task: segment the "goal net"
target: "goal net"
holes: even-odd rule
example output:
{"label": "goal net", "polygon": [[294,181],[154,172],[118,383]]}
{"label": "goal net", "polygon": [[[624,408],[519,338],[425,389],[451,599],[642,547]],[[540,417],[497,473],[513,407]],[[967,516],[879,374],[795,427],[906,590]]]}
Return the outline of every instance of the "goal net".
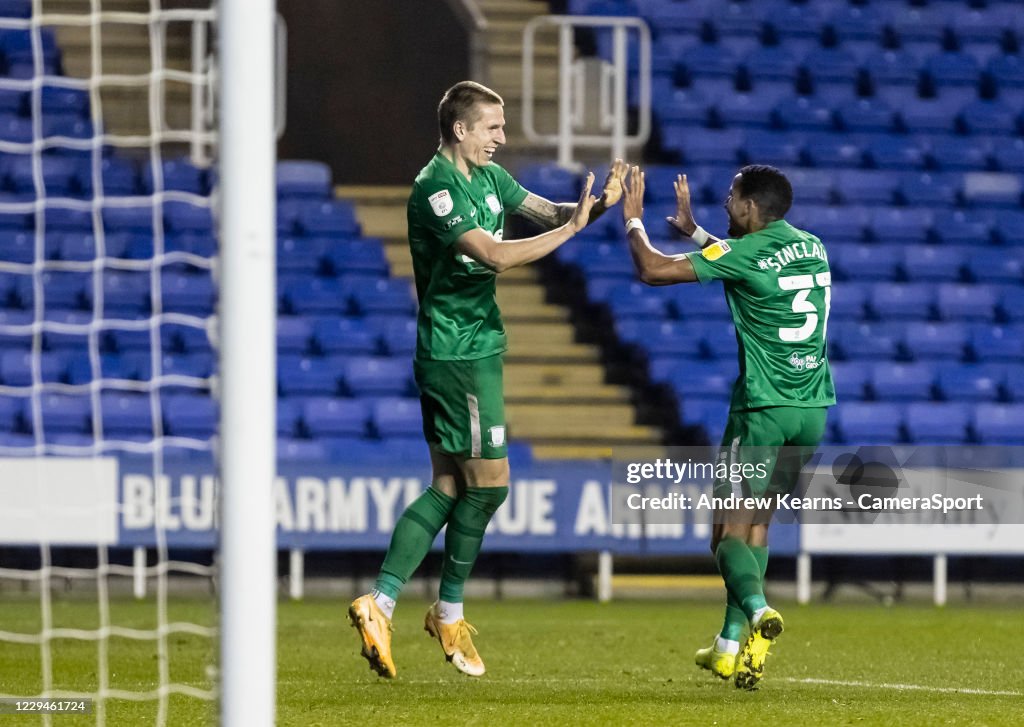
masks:
{"label": "goal net", "polygon": [[[150,0],[4,0],[0,5],[0,433],[0,695],[8,712],[13,698],[83,700],[97,724],[192,724],[213,718],[218,680],[214,560],[216,501],[213,459],[218,418],[217,251],[213,210],[217,180],[212,164],[212,9]],[[43,706],[43,723],[64,718]],[[211,473],[208,477],[182,477],[181,472]]]}

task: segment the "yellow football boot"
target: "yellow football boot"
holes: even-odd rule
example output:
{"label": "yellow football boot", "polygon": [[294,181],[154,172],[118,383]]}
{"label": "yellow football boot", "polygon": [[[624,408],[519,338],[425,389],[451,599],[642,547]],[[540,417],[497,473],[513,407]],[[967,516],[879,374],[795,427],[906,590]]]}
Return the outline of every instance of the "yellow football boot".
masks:
{"label": "yellow football boot", "polygon": [[735,683],[737,688],[749,690],[755,690],[759,682],[763,677],[764,664],[769,652],[769,648],[783,631],[784,627],[783,619],[780,613],[773,609],[768,608],[751,628],[751,633],[739,654],[736,665]]}
{"label": "yellow football boot", "polygon": [[361,638],[362,644],[361,654],[368,660],[370,668],[378,673],[381,677],[394,678],[397,672],[391,656],[391,640],[392,626],[390,621],[370,594],[356,598],[349,607],[348,612],[352,626],[356,628]]}
{"label": "yellow football boot", "polygon": [[737,654],[717,650],[717,636],[712,639],[711,646],[697,650],[695,657],[695,662],[698,667],[709,670],[717,677],[726,680],[733,676],[735,669]]}
{"label": "yellow football boot", "polygon": [[482,676],[485,672],[485,667],[472,641],[471,634],[476,634],[477,630],[462,618],[454,624],[446,624],[441,622],[436,614],[436,602],[428,610],[425,617],[424,628],[431,636],[439,640],[447,660],[453,664],[459,671],[470,676]]}

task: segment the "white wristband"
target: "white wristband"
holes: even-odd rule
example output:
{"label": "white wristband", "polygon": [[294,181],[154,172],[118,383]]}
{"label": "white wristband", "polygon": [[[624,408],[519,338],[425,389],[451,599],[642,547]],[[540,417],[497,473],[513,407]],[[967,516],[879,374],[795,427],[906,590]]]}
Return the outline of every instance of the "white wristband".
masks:
{"label": "white wristband", "polygon": [[634,217],[629,219],[626,223],[625,228],[627,235],[631,230],[636,229],[646,232],[643,222],[640,218]]}
{"label": "white wristband", "polygon": [[705,246],[710,236],[702,227],[698,225],[690,236],[697,245],[702,248]]}

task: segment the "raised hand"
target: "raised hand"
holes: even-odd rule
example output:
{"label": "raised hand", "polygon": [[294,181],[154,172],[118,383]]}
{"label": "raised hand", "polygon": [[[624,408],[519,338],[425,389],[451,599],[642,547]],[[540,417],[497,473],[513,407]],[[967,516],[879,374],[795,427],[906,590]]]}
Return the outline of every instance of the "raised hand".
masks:
{"label": "raised hand", "polygon": [[628,186],[624,177],[623,182],[624,191],[623,214],[623,218],[627,221],[632,218],[642,218],[643,214],[643,201],[645,188],[644,173],[640,170],[639,166],[633,166],[629,172]]}
{"label": "raised hand", "polygon": [[615,159],[609,170],[608,175],[604,183],[602,195],[600,201],[606,209],[616,204],[622,196],[623,192],[623,182],[629,167],[622,159]]}
{"label": "raised hand", "polygon": [[598,199],[590,194],[594,180],[594,173],[588,173],[578,202],[569,222],[575,233],[581,230],[588,224],[591,210]]}
{"label": "raised hand", "polygon": [[678,175],[674,185],[677,204],[676,216],[666,218],[667,222],[674,227],[685,236],[691,236],[697,228],[692,212],[690,194],[686,174]]}

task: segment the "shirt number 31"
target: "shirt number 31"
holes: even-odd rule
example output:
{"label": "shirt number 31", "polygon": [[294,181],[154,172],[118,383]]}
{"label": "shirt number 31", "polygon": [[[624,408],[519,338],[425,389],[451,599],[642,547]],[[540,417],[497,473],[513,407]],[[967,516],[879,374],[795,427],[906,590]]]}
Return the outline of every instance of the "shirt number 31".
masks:
{"label": "shirt number 31", "polygon": [[819,312],[815,304],[808,299],[811,291],[814,287],[824,288],[824,320],[821,337],[825,337],[831,301],[831,281],[830,272],[822,272],[814,275],[808,274],[778,277],[778,285],[784,291],[796,291],[792,303],[792,312],[806,315],[803,324],[798,327],[782,327],[778,328],[780,340],[788,342],[800,342],[809,338],[816,330],[819,319]]}

